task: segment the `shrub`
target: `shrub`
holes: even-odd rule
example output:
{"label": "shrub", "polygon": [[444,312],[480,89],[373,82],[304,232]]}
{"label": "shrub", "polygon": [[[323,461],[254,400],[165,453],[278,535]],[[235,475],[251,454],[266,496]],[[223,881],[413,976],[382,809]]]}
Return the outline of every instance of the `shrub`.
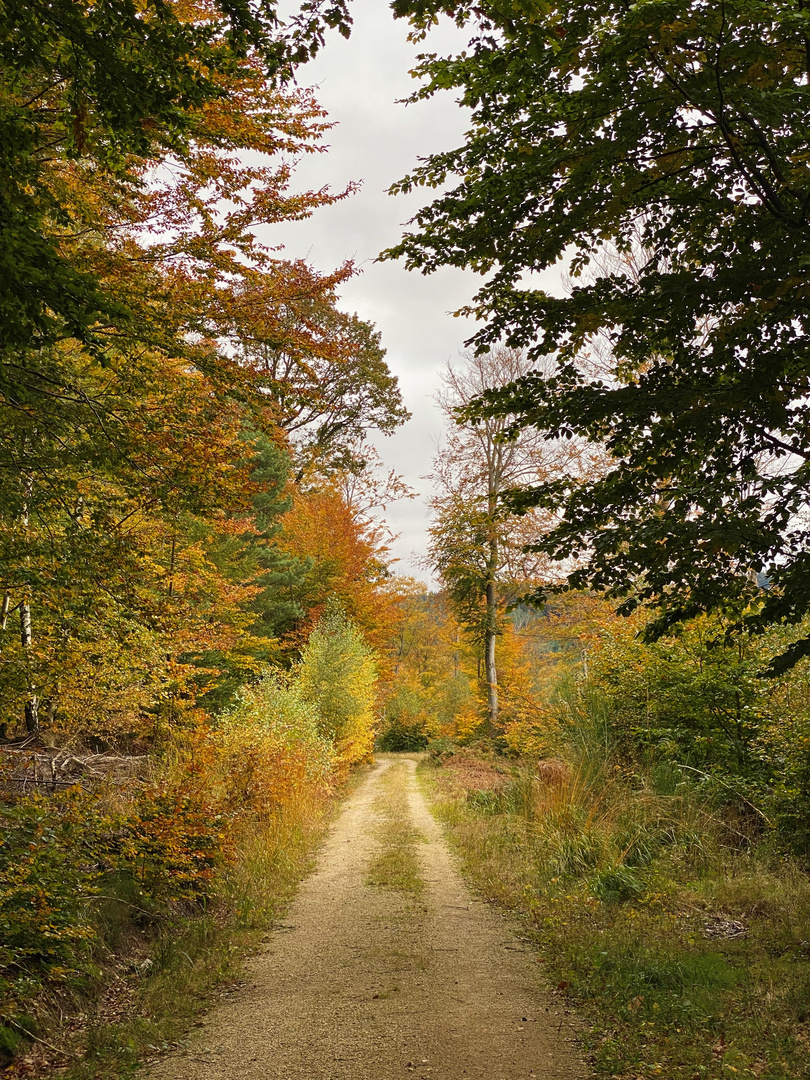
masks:
{"label": "shrub", "polygon": [[258,683],[242,692],[237,703],[221,720],[217,738],[219,753],[218,772],[226,806],[232,812],[248,811],[262,818],[273,817],[292,802],[310,798],[321,799],[331,792],[334,776],[334,752],[331,740],[319,731],[321,719],[317,704],[305,697],[300,680],[269,671]]}
{"label": "shrub", "polygon": [[409,685],[400,685],[392,696],[386,703],[384,713],[385,728],[378,739],[377,745],[380,750],[386,752],[409,751],[419,751],[425,749],[430,738],[438,732],[439,726],[428,705],[428,695],[422,690]]}
{"label": "shrub", "polygon": [[338,764],[345,767],[371,758],[375,733],[375,697],[377,674],[375,655],[352,620],[340,611],[332,610],[323,617],[313,631],[303,652],[297,675],[304,698],[317,704],[319,733],[334,742]]}
{"label": "shrub", "polygon": [[427,745],[427,749],[430,760],[437,765],[442,764],[454,755],[459,749],[457,744],[451,738],[444,736],[440,736],[429,741]]}
{"label": "shrub", "polygon": [[199,775],[178,780],[173,777],[147,784],[138,789],[132,804],[120,818],[118,830],[111,843],[115,868],[128,874],[140,889],[141,901],[167,902],[198,898],[204,895],[218,868],[226,862],[231,854],[231,824],[223,812],[223,806],[205,782]]}
{"label": "shrub", "polygon": [[4,999],[2,1016],[12,1017],[21,999],[29,996],[45,981],[65,982],[78,975],[87,963],[95,933],[89,907],[101,875],[97,862],[100,836],[107,822],[98,809],[97,800],[78,789],[67,792],[58,802],[37,795],[0,807],[0,990]]}
{"label": "shrub", "polygon": [[392,724],[382,733],[377,741],[377,748],[382,752],[414,752],[424,750],[428,744],[428,737],[418,724],[407,725],[397,722]]}
{"label": "shrub", "polygon": [[594,896],[604,903],[617,903],[632,899],[640,895],[643,891],[643,885],[637,875],[628,867],[622,864],[614,866],[608,866],[599,871],[589,879],[589,887]]}

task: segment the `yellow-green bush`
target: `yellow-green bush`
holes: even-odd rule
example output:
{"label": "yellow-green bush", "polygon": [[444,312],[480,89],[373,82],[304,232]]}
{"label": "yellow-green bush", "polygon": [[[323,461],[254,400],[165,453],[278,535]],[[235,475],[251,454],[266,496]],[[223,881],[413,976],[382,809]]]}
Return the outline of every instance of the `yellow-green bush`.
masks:
{"label": "yellow-green bush", "polygon": [[377,668],[375,654],[365,641],[358,627],[339,610],[327,612],[314,629],[304,650],[298,670],[301,692],[305,699],[317,704],[319,732],[334,743],[337,761],[343,768],[370,759],[373,749],[376,722],[375,707]]}
{"label": "yellow-green bush", "polygon": [[217,776],[225,804],[231,812],[247,811],[266,819],[293,803],[315,799],[320,800],[331,792],[334,779],[335,757],[332,741],[320,732],[321,717],[318,705],[305,695],[300,679],[269,671],[259,682],[241,692],[237,703],[220,721],[216,738],[218,751]]}

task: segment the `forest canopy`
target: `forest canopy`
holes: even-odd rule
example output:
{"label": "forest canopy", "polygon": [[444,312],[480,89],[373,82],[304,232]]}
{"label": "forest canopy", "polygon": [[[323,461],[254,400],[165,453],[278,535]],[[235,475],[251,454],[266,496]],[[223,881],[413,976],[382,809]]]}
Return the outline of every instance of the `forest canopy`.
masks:
{"label": "forest canopy", "polygon": [[304,586],[311,562],[279,548],[280,521],[293,503],[292,475],[319,466],[362,469],[349,450],[367,430],[393,431],[408,415],[374,327],[338,307],[338,289],[355,271],[348,262],[325,275],[260,243],[256,228],[303,218],[349,192],[296,191],[291,184],[295,158],[318,151],[329,122],[310,92],[285,85],[286,66],[316,23],[280,28],[272,5],[156,3],[139,10],[115,1],[98,5],[52,4],[4,8],[2,109],[4,127],[0,218],[4,264],[0,356],[0,534],[4,722],[13,726],[22,715],[30,734],[44,721],[100,737],[142,730],[149,717],[175,715],[198,700],[219,705],[284,649],[278,639],[317,616],[326,596]]}

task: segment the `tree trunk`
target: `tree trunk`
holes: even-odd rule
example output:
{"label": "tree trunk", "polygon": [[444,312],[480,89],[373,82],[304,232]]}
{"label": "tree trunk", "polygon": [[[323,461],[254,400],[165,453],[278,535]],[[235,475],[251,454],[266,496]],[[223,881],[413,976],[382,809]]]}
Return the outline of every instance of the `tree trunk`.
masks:
{"label": "tree trunk", "polygon": [[487,613],[485,635],[485,675],[487,686],[487,733],[491,738],[497,733],[499,708],[496,657],[497,615],[497,599],[495,582],[491,580],[486,584],[486,597]]}
{"label": "tree trunk", "polygon": [[499,565],[499,547],[497,527],[497,502],[499,486],[498,467],[500,455],[496,452],[494,458],[489,461],[488,488],[488,518],[489,532],[485,582],[485,596],[486,604],[484,650],[485,654],[485,675],[487,686],[487,734],[491,739],[497,734],[499,708],[496,657],[497,615],[497,588],[496,581]]}
{"label": "tree trunk", "polygon": [[[23,659],[27,670],[28,696],[24,706],[24,719],[25,729],[28,734],[37,734],[39,730],[39,700],[30,670],[30,662],[32,646],[32,628],[30,594],[30,583],[26,583],[23,598],[19,606],[20,614],[20,635]],[[23,479],[22,525],[27,535],[29,526],[29,508],[33,490],[33,475],[26,475]],[[30,564],[30,556],[25,561]]]}
{"label": "tree trunk", "polygon": [[172,536],[169,573],[168,596],[172,599],[174,592],[174,580],[176,557],[177,534],[175,532]]}
{"label": "tree trunk", "polygon": [[[34,685],[29,674],[28,687],[29,697],[25,703],[24,710],[25,729],[28,734],[36,734],[39,730],[39,719],[38,715],[39,701]],[[23,656],[27,659],[30,655],[32,644],[31,611],[27,596],[20,605],[20,636],[23,652]]]}

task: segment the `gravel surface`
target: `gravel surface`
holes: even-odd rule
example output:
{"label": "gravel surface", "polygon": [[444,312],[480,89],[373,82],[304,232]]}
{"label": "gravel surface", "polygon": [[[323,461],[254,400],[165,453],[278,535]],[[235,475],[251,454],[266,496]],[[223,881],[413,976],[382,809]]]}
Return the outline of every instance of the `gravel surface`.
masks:
{"label": "gravel surface", "polygon": [[[213,1009],[181,1050],[151,1068],[149,1080],[401,1080],[413,1076],[429,1080],[580,1080],[587,1074],[573,1047],[573,1030],[565,1014],[542,987],[536,960],[514,935],[507,920],[470,893],[416,785],[412,758],[382,758],[344,809],[322,851],[316,871],[303,884],[284,924],[276,927],[264,952],[249,963],[246,983]],[[369,863],[380,849],[380,780],[389,768],[405,772],[411,820],[425,842],[416,844],[425,889],[409,894],[367,884]]]}

